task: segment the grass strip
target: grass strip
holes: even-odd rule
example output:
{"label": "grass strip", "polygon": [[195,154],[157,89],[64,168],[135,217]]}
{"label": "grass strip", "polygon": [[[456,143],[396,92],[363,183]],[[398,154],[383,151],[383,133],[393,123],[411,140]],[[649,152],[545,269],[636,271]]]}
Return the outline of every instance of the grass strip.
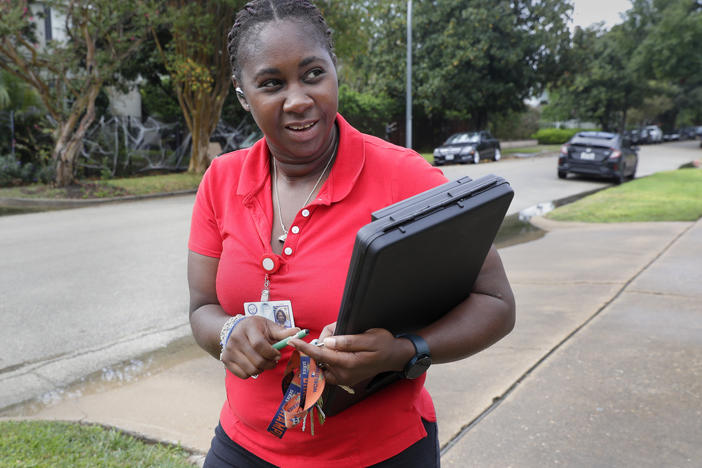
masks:
{"label": "grass strip", "polygon": [[547,218],[559,221],[574,221],[600,223],[623,222],[680,221],[695,221],[702,216],[702,170],[692,169],[681,169],[673,171],[662,172],[617,186],[606,189],[570,204],[559,207],[546,215]]}
{"label": "grass strip", "polygon": [[98,467],[109,468],[140,467],[189,468],[194,466],[186,460],[191,455],[181,448],[157,444],[150,444],[114,429],[107,429],[100,426],[63,422],[41,421],[1,421],[0,426],[0,467],[53,467],[89,468]]}
{"label": "grass strip", "polygon": [[[510,148],[502,148],[501,152],[503,156],[510,156],[516,154],[531,154],[550,153],[558,151],[562,145],[536,145],[534,146],[530,146]],[[434,162],[433,152],[428,153],[419,153],[425,160],[431,164]]]}
{"label": "grass strip", "polygon": [[430,153],[419,153],[428,163],[433,165],[434,159],[433,152],[428,152]]}
{"label": "grass strip", "polygon": [[517,154],[515,153],[524,154],[547,153],[560,151],[561,145],[535,145],[537,146],[518,147],[510,148],[506,148],[502,149],[502,153],[506,155]]}
{"label": "grass strip", "polygon": [[102,198],[153,194],[197,189],[202,176],[197,174],[181,173],[174,174],[156,175],[102,180],[81,180],[75,185],[64,188],[58,188],[42,184],[35,184],[24,186],[0,188],[0,197],[15,198],[81,199]]}
{"label": "grass strip", "polygon": [[139,195],[179,191],[186,190],[197,189],[202,178],[201,174],[179,173],[173,174],[148,176],[105,180],[104,184],[120,188],[133,195]]}

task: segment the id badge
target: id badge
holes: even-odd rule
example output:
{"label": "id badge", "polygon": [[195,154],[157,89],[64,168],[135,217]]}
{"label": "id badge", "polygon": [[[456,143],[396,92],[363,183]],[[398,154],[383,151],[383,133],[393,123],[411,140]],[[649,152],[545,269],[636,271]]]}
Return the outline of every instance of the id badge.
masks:
{"label": "id badge", "polygon": [[286,328],[291,328],[295,327],[294,318],[292,308],[291,301],[287,300],[281,301],[249,302],[244,303],[245,316],[261,316],[274,322]]}

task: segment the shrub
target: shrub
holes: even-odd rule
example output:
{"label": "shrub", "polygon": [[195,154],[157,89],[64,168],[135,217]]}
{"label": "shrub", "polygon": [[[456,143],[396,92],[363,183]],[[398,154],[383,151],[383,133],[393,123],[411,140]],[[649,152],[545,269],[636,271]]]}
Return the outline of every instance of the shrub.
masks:
{"label": "shrub", "polygon": [[11,155],[0,156],[0,187],[19,185],[32,181],[34,169],[31,163],[23,164],[21,162]]}
{"label": "shrub", "polygon": [[518,112],[512,111],[491,119],[489,128],[494,136],[501,140],[523,140],[531,138],[531,135],[538,131],[540,114],[537,108],[527,107],[524,111]]}
{"label": "shrub", "polygon": [[582,129],[568,129],[548,128],[539,130],[530,137],[539,141],[537,143],[547,145],[558,144],[562,144],[566,142]]}
{"label": "shrub", "polygon": [[44,165],[29,163],[24,163],[12,155],[8,155],[4,156],[0,155],[0,187],[6,187],[26,184],[39,181],[47,184],[55,178],[55,168],[52,164]]}
{"label": "shrub", "polygon": [[382,96],[377,96],[370,93],[360,93],[352,89],[347,84],[342,84],[339,88],[339,109],[341,113],[348,122],[360,131],[380,137],[385,137],[385,125],[390,120],[392,103],[389,99]]}

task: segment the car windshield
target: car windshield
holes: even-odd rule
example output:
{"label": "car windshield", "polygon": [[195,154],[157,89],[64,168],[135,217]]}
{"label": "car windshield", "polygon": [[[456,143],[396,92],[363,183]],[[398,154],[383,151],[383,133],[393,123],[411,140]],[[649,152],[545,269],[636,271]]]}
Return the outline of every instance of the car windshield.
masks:
{"label": "car windshield", "polygon": [[479,133],[475,132],[469,133],[461,133],[453,135],[444,143],[447,144],[451,144],[472,143],[476,143],[480,141],[480,137]]}
{"label": "car windshield", "polygon": [[580,133],[574,136],[570,143],[574,145],[594,146],[609,147],[613,146],[616,142],[616,134],[604,133]]}

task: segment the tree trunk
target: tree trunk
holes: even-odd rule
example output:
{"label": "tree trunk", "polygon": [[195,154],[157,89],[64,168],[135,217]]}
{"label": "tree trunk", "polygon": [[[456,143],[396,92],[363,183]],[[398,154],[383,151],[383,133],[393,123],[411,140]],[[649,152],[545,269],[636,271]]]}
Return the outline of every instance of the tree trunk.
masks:
{"label": "tree trunk", "polygon": [[228,82],[222,89],[219,88],[208,94],[203,93],[191,100],[192,104],[190,108],[194,109],[190,115],[190,119],[186,119],[186,122],[190,122],[190,128],[192,140],[191,155],[188,172],[201,174],[205,172],[210,162],[208,157],[209,141],[210,137],[215,130],[221,114],[222,107],[228,91]]}
{"label": "tree trunk", "polygon": [[189,164],[188,172],[203,174],[209,165],[208,151],[209,145],[209,138],[212,132],[209,128],[213,126],[207,122],[204,122],[205,119],[196,118],[193,123],[191,156]]}
{"label": "tree trunk", "polygon": [[59,187],[65,187],[73,184],[75,180],[76,161],[86,133],[95,118],[95,101],[103,83],[99,82],[91,85],[84,100],[77,101],[74,106],[71,114],[65,122],[59,124],[59,136],[51,156],[57,163],[55,184]]}

